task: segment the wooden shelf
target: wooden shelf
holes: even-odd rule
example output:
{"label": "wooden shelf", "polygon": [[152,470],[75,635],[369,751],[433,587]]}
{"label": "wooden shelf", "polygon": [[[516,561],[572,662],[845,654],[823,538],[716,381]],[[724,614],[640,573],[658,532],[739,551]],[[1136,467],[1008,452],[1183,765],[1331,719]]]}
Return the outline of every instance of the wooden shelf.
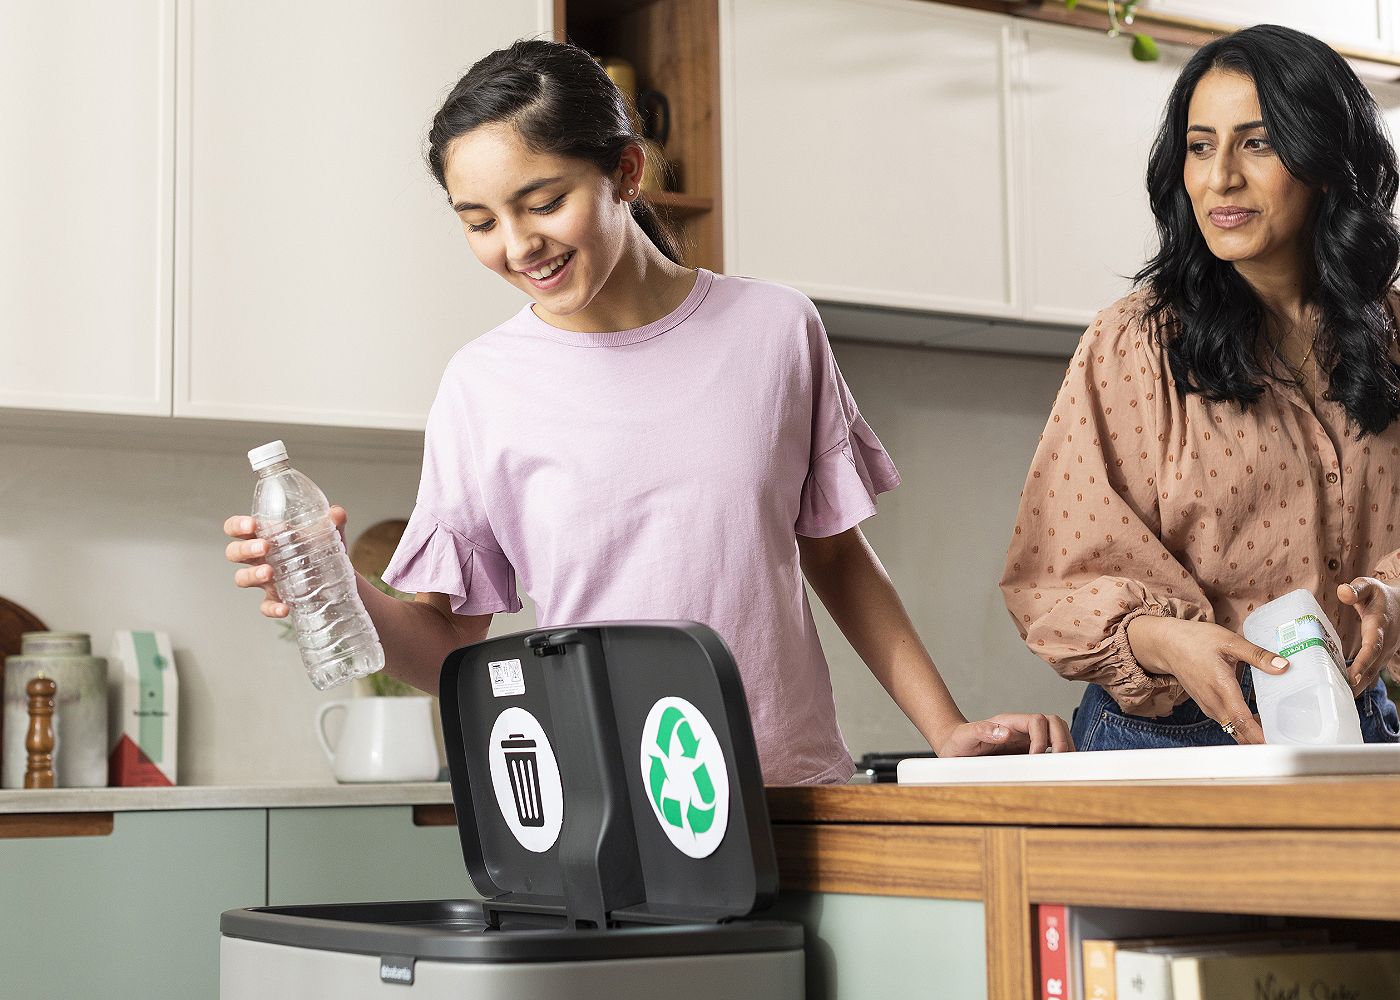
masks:
{"label": "wooden shelf", "polygon": [[689,218],[713,211],[714,207],[714,199],[707,196],[691,195],[677,192],[662,191],[658,192],[645,192],[647,199],[674,219],[682,219]]}
{"label": "wooden shelf", "polygon": [[928,787],[884,785],[774,788],[767,790],[783,888],[817,892],[975,900],[984,903],[989,1000],[1035,1000],[1033,906],[1043,903],[1385,921],[1382,932],[1392,937],[1400,922],[1400,809],[1400,775],[1325,778]]}
{"label": "wooden shelf", "polygon": [[679,234],[687,264],[722,271],[720,150],[719,31],[718,0],[554,0],[556,38],[569,40],[596,55],[621,57],[635,66],[639,87],[662,92],[668,99],[671,115],[670,135],[663,152],[676,167],[683,192],[647,192]]}

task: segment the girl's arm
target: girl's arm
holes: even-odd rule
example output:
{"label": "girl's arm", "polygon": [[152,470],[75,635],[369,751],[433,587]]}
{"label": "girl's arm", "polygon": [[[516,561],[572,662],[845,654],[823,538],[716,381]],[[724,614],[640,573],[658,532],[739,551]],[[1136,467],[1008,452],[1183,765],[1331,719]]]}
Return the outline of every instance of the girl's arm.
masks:
{"label": "girl's arm", "polygon": [[1063,720],[1036,714],[1008,714],[970,724],[962,714],[918,635],[885,570],[857,526],[834,535],[820,538],[797,536],[802,568],[805,576],[845,636],[889,694],[940,756],[959,756],[1029,749],[1033,752],[1074,749]]}
{"label": "girl's arm", "polygon": [[450,598],[445,594],[419,593],[413,602],[400,600],[383,593],[357,573],[358,592],[377,630],[386,658],[385,671],[426,693],[437,696],[441,667],[448,654],[459,648],[485,639],[493,616],[489,614],[473,616],[456,615],[450,611]]}

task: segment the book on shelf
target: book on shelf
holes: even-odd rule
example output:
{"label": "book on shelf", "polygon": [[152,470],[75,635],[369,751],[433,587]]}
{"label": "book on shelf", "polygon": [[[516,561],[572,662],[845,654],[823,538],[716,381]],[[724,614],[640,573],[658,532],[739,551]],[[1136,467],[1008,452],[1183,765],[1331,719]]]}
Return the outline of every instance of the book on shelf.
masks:
{"label": "book on shelf", "polygon": [[1304,950],[1250,955],[1221,954],[1176,956],[1172,961],[1173,1000],[1293,1000],[1396,1000],[1400,995],[1400,951],[1363,951],[1331,949],[1323,951]]}
{"label": "book on shelf", "polygon": [[[1173,961],[1181,956],[1242,956],[1252,954],[1276,954],[1290,950],[1315,950],[1327,946],[1328,934],[1324,929],[1299,929],[1245,934],[1231,934],[1200,937],[1195,936],[1161,940],[1120,941],[1116,954],[1115,981],[1118,1000],[1177,1000],[1174,990]],[[1241,1000],[1257,1000],[1252,994]],[[1301,996],[1296,1000],[1312,1000]],[[1281,997],[1267,1000],[1287,1000]]]}
{"label": "book on shelf", "polygon": [[[1111,939],[1240,931],[1264,928],[1267,918],[1205,913],[1042,904],[1037,907],[1037,1000],[1115,1000]],[[1107,978],[1099,977],[1099,993],[1086,990],[1085,950],[1082,946],[1086,940],[1109,941],[1108,955],[1098,960],[1107,962]],[[1053,930],[1054,949],[1048,948],[1047,929]],[[1054,917],[1053,924],[1045,924],[1048,917]]]}

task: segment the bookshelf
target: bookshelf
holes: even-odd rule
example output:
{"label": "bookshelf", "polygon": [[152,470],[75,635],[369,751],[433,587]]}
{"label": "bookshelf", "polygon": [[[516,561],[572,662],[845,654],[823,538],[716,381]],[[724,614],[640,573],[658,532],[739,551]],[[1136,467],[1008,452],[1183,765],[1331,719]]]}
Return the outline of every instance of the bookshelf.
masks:
{"label": "bookshelf", "polygon": [[1384,939],[1400,937],[1400,775],[1226,781],[1136,782],[949,787],[857,786],[772,788],[768,794],[783,890],[982,901],[984,906],[989,1000],[1033,1000],[1036,938],[1033,907],[1042,903],[1285,916],[1298,923],[1363,921]]}
{"label": "bookshelf", "polygon": [[634,65],[639,87],[662,92],[670,103],[671,129],[664,153],[677,169],[676,190],[645,192],[682,237],[686,264],[722,271],[719,56],[719,20],[717,0],[554,0],[555,39],[572,41],[601,57],[621,57]]}

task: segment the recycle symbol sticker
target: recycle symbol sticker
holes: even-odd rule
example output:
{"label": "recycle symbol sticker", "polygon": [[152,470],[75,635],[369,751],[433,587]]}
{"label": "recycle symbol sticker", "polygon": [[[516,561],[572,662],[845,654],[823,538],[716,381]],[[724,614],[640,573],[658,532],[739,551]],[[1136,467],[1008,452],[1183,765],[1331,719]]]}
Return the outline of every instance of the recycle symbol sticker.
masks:
{"label": "recycle symbol sticker", "polygon": [[723,841],[728,822],[729,798],[728,771],[722,747],[710,724],[695,706],[680,697],[666,697],[657,701],[650,711],[643,728],[640,758],[641,774],[652,810],[673,845],[687,856],[698,859],[710,856]]}

